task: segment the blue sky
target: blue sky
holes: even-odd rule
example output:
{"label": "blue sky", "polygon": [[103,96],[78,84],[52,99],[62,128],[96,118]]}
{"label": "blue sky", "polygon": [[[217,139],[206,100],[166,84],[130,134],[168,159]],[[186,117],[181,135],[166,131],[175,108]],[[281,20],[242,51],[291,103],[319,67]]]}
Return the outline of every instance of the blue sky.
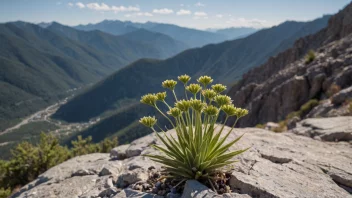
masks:
{"label": "blue sky", "polygon": [[306,21],[320,17],[324,14],[333,14],[337,12],[350,2],[349,0],[199,0],[140,0],[1,0],[0,5],[0,22],[4,22],[20,20],[37,23],[56,21],[68,25],[74,25],[100,22],[105,19],[141,22],[151,21],[176,24],[183,26],[201,29],[210,28],[238,27],[242,26],[259,28],[272,26],[288,20]]}

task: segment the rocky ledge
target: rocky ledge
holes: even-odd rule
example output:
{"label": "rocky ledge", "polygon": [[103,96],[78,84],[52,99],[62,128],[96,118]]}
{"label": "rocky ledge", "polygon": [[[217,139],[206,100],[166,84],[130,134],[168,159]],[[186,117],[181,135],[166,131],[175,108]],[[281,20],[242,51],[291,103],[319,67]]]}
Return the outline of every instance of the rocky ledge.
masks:
{"label": "rocky ledge", "polygon": [[[351,123],[352,117],[336,117],[338,118],[314,119],[304,120],[297,124],[297,128],[285,133],[278,133],[256,128],[237,129],[228,137],[229,141],[245,133],[240,142],[230,150],[251,147],[249,151],[238,157],[239,162],[235,166],[230,181],[231,193],[217,195],[209,189],[196,181],[187,181],[182,195],[170,194],[166,197],[236,197],[240,198],[261,197],[291,197],[310,198],[314,197],[341,198],[352,197],[352,130]],[[128,145],[120,146],[112,150],[111,157],[107,154],[92,154],[74,158],[52,168],[43,174],[39,178],[22,188],[14,197],[110,197],[120,198],[125,197],[153,197],[158,198],[162,196],[140,192],[129,188],[136,183],[144,183],[148,178],[151,168],[160,169],[159,165],[140,155],[142,154],[158,152],[149,145],[159,143],[153,134],[139,139]],[[226,126],[225,130],[230,130]]]}

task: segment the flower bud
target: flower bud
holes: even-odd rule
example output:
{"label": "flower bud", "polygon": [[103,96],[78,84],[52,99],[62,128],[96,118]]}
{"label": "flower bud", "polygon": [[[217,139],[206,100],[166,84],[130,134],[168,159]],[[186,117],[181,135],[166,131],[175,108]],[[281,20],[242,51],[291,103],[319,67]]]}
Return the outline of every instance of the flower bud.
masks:
{"label": "flower bud", "polygon": [[160,92],[156,94],[157,100],[162,101],[164,101],[167,95],[166,92]]}
{"label": "flower bud", "polygon": [[166,81],[162,82],[162,86],[165,88],[167,88],[171,90],[175,90],[174,89],[177,83],[177,81],[173,80],[164,80]]}
{"label": "flower bud", "polygon": [[175,107],[173,108],[171,108],[167,113],[172,116],[176,118],[177,117],[179,117],[182,113],[182,112],[179,108]]}
{"label": "flower bud", "polygon": [[157,96],[154,94],[147,94],[143,96],[142,96],[140,101],[142,102],[140,103],[146,104],[151,106],[155,106],[156,105],[156,101],[158,100]]}
{"label": "flower bud", "polygon": [[214,100],[218,105],[220,107],[224,105],[228,105],[232,103],[231,98],[229,96],[223,95],[218,95],[214,97]]}
{"label": "flower bud", "polygon": [[227,87],[225,85],[219,84],[214,84],[216,85],[212,85],[212,89],[218,94],[226,90]]}
{"label": "flower bud", "polygon": [[212,105],[207,106],[204,110],[204,112],[206,115],[213,116],[217,115],[219,111],[219,109]]}
{"label": "flower bud", "polygon": [[202,76],[200,77],[199,77],[197,81],[203,85],[204,87],[213,82],[213,79],[211,77],[207,76]]}
{"label": "flower bud", "polygon": [[156,117],[147,116],[149,117],[144,117],[139,120],[140,123],[150,128],[154,126],[156,124],[157,120],[157,119],[154,118]]}
{"label": "flower bud", "polygon": [[188,111],[191,105],[190,101],[186,100],[181,100],[177,102],[176,101],[175,105],[177,108],[184,112],[184,111]]}
{"label": "flower bud", "polygon": [[190,101],[191,106],[195,111],[200,112],[204,111],[203,110],[206,106],[207,105],[200,100],[194,99],[193,99],[191,100]]}
{"label": "flower bud", "polygon": [[192,78],[190,76],[185,74],[185,75],[178,76],[178,80],[185,84]]}
{"label": "flower bud", "polygon": [[192,93],[192,94],[196,94],[202,89],[200,85],[198,84],[190,84],[190,85],[186,87],[186,90]]}
{"label": "flower bud", "polygon": [[214,90],[210,89],[205,89],[207,90],[203,90],[202,93],[203,96],[208,99],[213,99],[217,94]]}

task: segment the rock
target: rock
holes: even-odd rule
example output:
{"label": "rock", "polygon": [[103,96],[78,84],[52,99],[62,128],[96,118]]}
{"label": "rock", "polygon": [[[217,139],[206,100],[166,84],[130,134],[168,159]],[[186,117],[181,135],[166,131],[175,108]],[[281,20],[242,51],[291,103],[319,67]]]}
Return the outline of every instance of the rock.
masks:
{"label": "rock", "polygon": [[273,130],[279,127],[279,124],[277,123],[272,122],[268,122],[267,124],[266,122],[265,129],[268,130]]}
{"label": "rock", "polygon": [[121,160],[125,159],[127,157],[126,155],[126,151],[130,145],[128,144],[124,145],[123,145],[113,148],[110,152],[110,158],[114,159]]}
{"label": "rock", "polygon": [[[128,171],[119,175],[118,180],[118,186],[121,187],[126,187],[130,185],[140,181],[144,182],[148,180],[149,176],[145,169],[137,169],[136,170],[130,171]],[[141,187],[142,189],[142,186]]]}
{"label": "rock", "polygon": [[148,147],[152,144],[155,144],[156,140],[156,139],[155,135],[151,134],[152,135],[148,135],[143,138],[138,139],[132,142],[128,148],[127,147],[126,154],[127,158],[128,158],[140,155],[144,149]]}
{"label": "rock", "polygon": [[212,198],[219,197],[219,198],[223,196],[221,196],[211,190],[207,187],[195,180],[188,180],[185,185],[184,192],[183,190],[182,198],[195,198],[212,197]]}
{"label": "rock", "polygon": [[121,191],[119,190],[115,187],[111,187],[109,188],[108,188],[99,193],[99,195],[97,196],[102,197],[110,197],[115,195]]}
{"label": "rock", "polygon": [[123,190],[112,198],[165,198],[162,196],[157,195],[153,194],[146,193],[138,191],[137,191],[130,189],[125,189]]}
{"label": "rock", "polygon": [[320,139],[324,141],[352,141],[352,117],[347,116],[345,117],[323,118],[311,118],[303,120],[299,123],[300,127],[298,127],[290,131],[297,134],[315,138]]}
{"label": "rock", "polygon": [[184,191],[181,198],[206,198],[226,198],[252,198],[248,195],[244,194],[231,193],[227,193],[223,195],[220,195],[215,192],[211,190],[207,187],[195,180],[188,180],[185,185]]}
{"label": "rock", "polygon": [[348,88],[346,88],[344,89],[332,96],[331,100],[333,104],[339,105],[343,103],[349,99],[352,99],[352,86]]}
{"label": "rock", "polygon": [[[236,157],[239,162],[234,164],[234,171],[231,178],[230,186],[233,193],[225,194],[220,197],[331,197],[340,198],[352,197],[348,192],[352,187],[352,162],[351,158],[352,146],[349,142],[325,142],[312,139],[316,137],[325,137],[323,132],[344,128],[348,129],[351,117],[335,118],[331,121],[323,119],[313,120],[302,120],[295,129],[301,127],[310,131],[308,137],[304,136],[308,131],[298,135],[291,132],[275,133],[263,129],[253,128],[235,129],[225,141],[230,141],[245,133],[241,140],[228,150],[232,151],[250,147],[248,151]],[[137,182],[141,187],[148,176],[148,171],[160,171],[160,165],[143,156],[136,156],[122,160],[110,160],[109,154],[90,154],[71,159],[48,170],[37,179],[23,187],[14,197],[96,197],[100,195],[117,193],[114,197],[161,197],[154,194],[150,194],[134,191],[130,189],[125,189],[120,192],[114,187],[121,184],[121,180],[125,187]],[[204,195],[218,197],[219,196],[205,186],[193,181],[188,181],[182,197]],[[154,148],[147,146],[142,153],[159,154]],[[147,136],[137,140],[145,146],[143,138],[151,139]],[[167,133],[175,134],[174,129]],[[223,129],[228,132],[229,127]],[[136,142],[134,147],[139,147]],[[155,143],[160,144],[159,139]],[[88,174],[95,173],[94,175],[85,175]]]}
{"label": "rock", "polygon": [[296,127],[296,123],[300,121],[301,119],[298,117],[296,116],[292,118],[287,121],[287,128],[288,130],[292,129]]}

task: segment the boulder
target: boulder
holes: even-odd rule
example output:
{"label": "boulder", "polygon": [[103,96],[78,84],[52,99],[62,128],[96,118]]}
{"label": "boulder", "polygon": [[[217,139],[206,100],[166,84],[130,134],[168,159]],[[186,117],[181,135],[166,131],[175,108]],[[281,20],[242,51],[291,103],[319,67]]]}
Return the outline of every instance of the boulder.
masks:
{"label": "boulder", "polygon": [[299,123],[299,127],[295,128],[290,131],[293,133],[327,141],[352,141],[352,116],[347,116],[345,117],[322,118],[312,118],[306,119],[300,122]]}
{"label": "boulder", "polygon": [[125,159],[127,157],[126,155],[126,151],[130,145],[128,144],[124,145],[123,145],[113,148],[110,152],[110,157],[114,159],[121,160]]}
{"label": "boulder", "polygon": [[148,135],[143,138],[138,139],[132,142],[128,148],[127,147],[126,153],[126,157],[128,158],[140,155],[144,149],[148,147],[152,144],[155,144],[157,138],[152,134],[153,135]]}
{"label": "boulder", "polygon": [[339,105],[350,99],[352,99],[352,85],[351,87],[344,89],[340,91],[332,96],[331,100],[333,104]]}
{"label": "boulder", "polygon": [[227,193],[223,195],[219,195],[202,184],[195,180],[188,180],[185,185],[184,191],[181,198],[252,198],[248,195],[244,194],[231,193]]}
{"label": "boulder", "polygon": [[125,189],[123,190],[115,196],[112,198],[163,198],[165,197],[161,196],[153,194],[146,193],[138,191],[137,191],[130,189]]}
{"label": "boulder", "polygon": [[[322,139],[331,135],[336,128],[342,129],[344,126],[346,132],[352,122],[350,117],[339,117],[330,121],[323,119],[313,120],[309,119],[301,121],[295,129],[301,127],[310,131],[297,134],[291,132],[277,133],[262,129],[254,128],[235,129],[225,141],[231,141],[243,134],[245,134],[239,142],[228,150],[232,151],[251,147],[248,151],[236,157],[237,163],[233,164],[233,171],[230,183],[232,194],[217,195],[211,190],[195,181],[188,181],[182,196],[187,197],[193,196],[220,197],[320,197],[346,198],[351,197],[352,187],[352,162],[351,158],[352,148],[351,142],[326,142],[317,140],[316,135]],[[119,160],[111,160],[108,154],[91,154],[83,156],[76,157],[50,169],[34,181],[20,189],[14,197],[100,197],[108,195],[121,198],[126,197],[161,197],[156,195],[144,193],[128,189],[121,189],[120,193],[119,187],[131,186],[132,182],[141,182],[146,180],[148,169],[161,169],[160,165],[141,155]],[[152,134],[131,143],[136,149],[140,143],[143,148],[142,153],[158,154],[157,150],[144,144],[152,139],[158,144],[162,144]],[[167,133],[175,134],[174,129]],[[225,131],[231,130],[229,127],[225,127]],[[124,185],[120,185],[122,180]]]}

